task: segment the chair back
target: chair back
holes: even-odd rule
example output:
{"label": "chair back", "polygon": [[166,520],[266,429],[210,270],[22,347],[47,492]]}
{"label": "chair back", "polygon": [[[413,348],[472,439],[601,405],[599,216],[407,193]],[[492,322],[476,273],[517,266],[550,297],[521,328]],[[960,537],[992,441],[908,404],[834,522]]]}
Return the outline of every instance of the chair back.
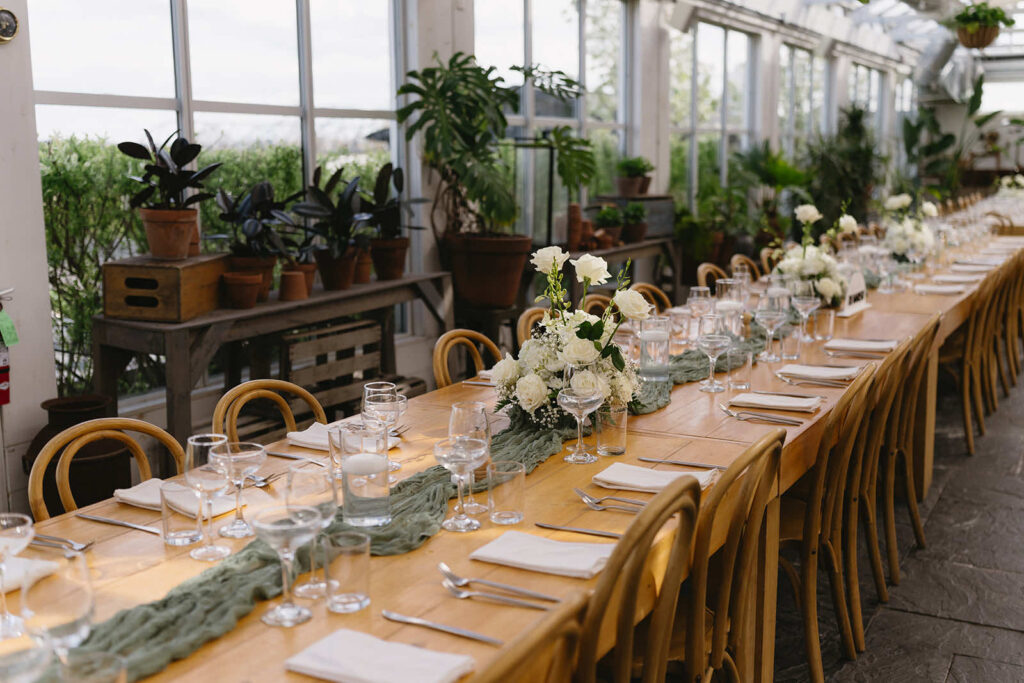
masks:
{"label": "chair back", "polygon": [[531,338],[534,326],[542,320],[545,313],[548,309],[543,307],[529,307],[519,316],[517,323],[517,341],[520,346],[528,339]]}
{"label": "chair back", "polygon": [[714,263],[704,262],[699,265],[697,271],[697,278],[699,286],[714,288],[714,283],[719,279],[729,278],[726,271]]}
{"label": "chair back", "polygon": [[481,333],[467,329],[455,329],[445,333],[438,338],[433,351],[433,369],[434,377],[437,388],[442,388],[453,384],[449,367],[449,356],[454,349],[461,346],[466,348],[477,372],[485,369],[484,362],[478,347],[483,346],[492,357],[495,363],[502,358],[499,348],[491,340]]}
{"label": "chair back", "polygon": [[634,283],[629,289],[636,291],[642,295],[649,303],[653,305],[656,312],[660,313],[667,309],[672,307],[672,302],[665,292],[655,285],[647,283]]}
{"label": "chair back", "polygon": [[290,402],[280,394],[291,394],[304,401],[311,411],[316,421],[325,424],[327,421],[325,411],[315,397],[305,389],[293,383],[276,379],[258,379],[248,381],[232,388],[220,398],[215,407],[212,422],[213,433],[227,434],[229,441],[238,441],[238,418],[243,407],[254,399],[266,399],[278,406],[288,431],[296,431],[297,425]]}
{"label": "chair back", "polygon": [[120,441],[126,445],[136,462],[141,480],[145,481],[152,477],[148,459],[140,444],[125,431],[135,432],[155,438],[169,451],[175,462],[178,474],[183,472],[185,458],[183,448],[169,433],[154,425],[133,418],[100,418],[87,421],[64,430],[49,440],[36,457],[29,475],[28,490],[29,503],[36,523],[50,518],[43,496],[43,486],[46,470],[53,457],[63,449],[57,465],[56,480],[59,496],[66,513],[78,509],[70,488],[70,470],[71,460],[83,446],[102,439],[112,439]]}
{"label": "chair back", "polygon": [[744,265],[748,267],[753,281],[757,280],[762,276],[761,267],[752,259],[744,254],[734,253],[730,260],[730,268],[734,273],[738,265]]}
{"label": "chair back", "polygon": [[762,272],[763,275],[767,275],[771,273],[780,258],[776,253],[778,250],[771,247],[765,247],[760,250],[759,257],[761,262]]}
{"label": "chair back", "polygon": [[583,306],[583,310],[588,313],[602,317],[605,311],[611,303],[611,297],[600,294],[592,293],[586,295]]}
{"label": "chair back", "polygon": [[[631,680],[638,594],[650,588],[648,564],[657,535],[673,517],[677,517],[675,529],[662,542],[670,544],[664,556],[665,572],[650,615],[650,634],[644,646],[642,679],[645,683],[664,680],[675,610],[683,575],[690,562],[692,536],[697,519],[701,493],[697,478],[685,476],[673,481],[647,504],[630,525],[616,545],[592,592],[584,618],[575,678],[582,683],[594,683],[597,679],[597,665],[601,652],[601,634],[606,615],[614,618],[614,632],[611,679],[616,683],[627,683]],[[659,548],[659,566],[662,555]]]}
{"label": "chair back", "polygon": [[904,380],[900,386],[897,405],[893,406],[893,414],[897,416],[898,431],[897,435],[897,443],[901,445],[905,453],[909,453],[917,421],[918,404],[922,386],[927,373],[929,359],[936,337],[940,323],[940,315],[936,314],[914,340],[903,369]]}

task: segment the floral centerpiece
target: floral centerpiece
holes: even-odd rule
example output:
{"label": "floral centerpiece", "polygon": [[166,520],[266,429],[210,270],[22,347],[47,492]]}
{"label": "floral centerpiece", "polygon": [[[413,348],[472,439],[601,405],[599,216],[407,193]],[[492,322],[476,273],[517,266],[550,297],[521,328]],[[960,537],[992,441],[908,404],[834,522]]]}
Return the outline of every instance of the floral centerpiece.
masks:
{"label": "floral centerpiece", "polygon": [[1024,194],[1024,175],[1020,174],[1002,176],[999,180],[999,194],[1003,196],[1009,196],[1018,197]]}
{"label": "floral centerpiece", "polygon": [[570,256],[559,247],[551,246],[535,251],[531,261],[547,279],[546,291],[537,301],[547,299],[550,305],[533,336],[523,343],[517,359],[508,354],[491,369],[498,396],[498,408],[509,407],[510,414],[520,411],[539,428],[573,424],[574,419],[557,405],[558,391],[565,387],[564,372],[568,364],[594,364],[595,370],[574,374],[570,382],[575,389],[586,384],[599,387],[606,403],[630,403],[639,387],[635,367],[624,358],[621,348],[612,339],[623,320],[641,320],[650,316],[651,306],[638,292],[627,289],[629,282],[624,267],[617,277],[617,290],[603,315],[599,317],[581,310],[588,287],[606,283],[611,277],[604,259],[587,254],[570,261],[583,293],[577,307],[570,302],[562,284],[562,268]]}
{"label": "floral centerpiece", "polygon": [[923,221],[923,217],[934,217],[938,215],[937,207],[929,201],[922,202],[917,210],[913,210],[913,198],[907,193],[889,196],[882,206],[886,213],[882,223],[886,231],[882,246],[892,253],[896,261],[905,262],[911,261],[911,255],[922,257],[934,247],[935,241],[933,232]]}
{"label": "floral centerpiece", "polygon": [[[812,282],[825,307],[831,308],[841,306],[845,295],[847,282],[840,272],[838,262],[825,248],[814,245],[811,232],[814,224],[823,217],[814,205],[806,204],[797,207],[795,211],[797,220],[801,223],[803,230],[802,244],[787,249],[773,271],[783,275],[789,275],[801,280]],[[833,229],[848,230],[856,230],[856,221],[845,214],[839,218]]]}

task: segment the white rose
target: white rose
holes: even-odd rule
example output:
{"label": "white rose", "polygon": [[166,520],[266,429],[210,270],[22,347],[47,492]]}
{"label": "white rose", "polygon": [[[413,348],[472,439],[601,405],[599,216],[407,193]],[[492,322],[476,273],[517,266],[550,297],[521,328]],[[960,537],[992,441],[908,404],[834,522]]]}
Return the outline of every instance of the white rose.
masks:
{"label": "white rose", "polygon": [[491,370],[491,377],[495,384],[500,385],[505,385],[511,383],[518,377],[519,373],[518,363],[510,354],[506,353],[505,358],[495,364]]}
{"label": "white rose", "polygon": [[623,403],[627,403],[632,399],[634,388],[631,382],[625,374],[617,373],[612,379],[612,396],[616,402]]}
{"label": "white rose", "polygon": [[617,309],[626,318],[632,320],[640,320],[648,318],[652,307],[640,293],[634,290],[620,290],[613,296],[613,301]]}
{"label": "white rose", "polygon": [[852,216],[845,214],[839,218],[838,224],[842,233],[854,233],[857,231],[858,227],[856,219]]}
{"label": "white rose", "polygon": [[889,211],[895,211],[903,209],[909,206],[912,201],[910,195],[903,193],[904,194],[894,195],[887,198],[884,203],[884,208]]}
{"label": "white rose", "polygon": [[586,395],[599,394],[603,393],[601,384],[597,375],[590,371],[582,371],[572,375],[569,384],[571,389],[578,394]]}
{"label": "white rose", "polygon": [[595,257],[590,254],[585,254],[578,259],[569,261],[575,267],[578,282],[583,282],[588,278],[591,284],[604,284],[611,277],[607,267],[607,263],[603,258]]}
{"label": "white rose", "polygon": [[811,224],[821,219],[823,216],[815,206],[811,204],[804,204],[796,207],[795,214],[798,221],[806,225]]}
{"label": "white rose", "polygon": [[831,301],[842,295],[842,291],[840,285],[830,278],[826,277],[816,281],[815,285],[818,291],[826,300]]}
{"label": "white rose", "polygon": [[804,275],[811,276],[819,274],[824,270],[826,265],[823,259],[809,254],[807,259],[804,260],[802,266],[802,272]]}
{"label": "white rose", "polygon": [[561,356],[564,361],[575,365],[581,365],[594,362],[599,357],[599,352],[595,347],[593,341],[574,337],[566,344],[561,353]]}
{"label": "white rose", "polygon": [[548,246],[533,253],[531,261],[539,272],[549,274],[553,271],[560,271],[565,262],[569,258],[569,254],[557,246]]}
{"label": "white rose", "polygon": [[1014,180],[1018,186],[1024,186],[1024,175],[1020,174],[1016,174],[1014,177]]}
{"label": "white rose", "polygon": [[542,379],[537,375],[531,373],[519,379],[516,383],[516,396],[521,407],[528,412],[532,413],[546,402],[548,398],[548,388]]}
{"label": "white rose", "polygon": [[938,211],[936,205],[931,202],[926,201],[922,203],[921,208],[923,214],[928,217],[935,217],[938,215]]}

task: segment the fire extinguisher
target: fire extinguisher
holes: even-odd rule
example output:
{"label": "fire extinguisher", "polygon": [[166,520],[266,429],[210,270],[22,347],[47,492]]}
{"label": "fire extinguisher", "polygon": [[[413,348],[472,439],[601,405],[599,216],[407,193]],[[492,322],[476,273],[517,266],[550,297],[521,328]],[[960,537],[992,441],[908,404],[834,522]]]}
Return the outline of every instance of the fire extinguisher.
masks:
{"label": "fire extinguisher", "polygon": [[0,342],[0,405],[5,405],[10,403],[10,381],[9,352],[8,347]]}

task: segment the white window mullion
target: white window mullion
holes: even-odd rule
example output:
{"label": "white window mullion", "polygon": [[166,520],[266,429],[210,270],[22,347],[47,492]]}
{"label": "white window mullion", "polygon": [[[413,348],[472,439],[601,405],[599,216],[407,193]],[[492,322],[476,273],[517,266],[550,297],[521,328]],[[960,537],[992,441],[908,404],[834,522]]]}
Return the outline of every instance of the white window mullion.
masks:
{"label": "white window mullion", "polygon": [[725,187],[727,183],[727,141],[726,134],[729,104],[728,89],[729,72],[728,45],[730,31],[723,30],[722,61],[723,66],[719,131],[719,178],[721,187]]}
{"label": "white window mullion", "polygon": [[307,183],[311,182],[316,165],[315,107],[313,86],[312,63],[311,22],[309,0],[296,0],[297,26],[298,70],[299,74],[300,124],[302,150],[303,176]]}
{"label": "white window mullion", "polygon": [[174,63],[176,105],[180,135],[190,140],[194,140],[194,121],[192,103],[191,65],[188,23],[187,0],[170,0],[173,59]]}

